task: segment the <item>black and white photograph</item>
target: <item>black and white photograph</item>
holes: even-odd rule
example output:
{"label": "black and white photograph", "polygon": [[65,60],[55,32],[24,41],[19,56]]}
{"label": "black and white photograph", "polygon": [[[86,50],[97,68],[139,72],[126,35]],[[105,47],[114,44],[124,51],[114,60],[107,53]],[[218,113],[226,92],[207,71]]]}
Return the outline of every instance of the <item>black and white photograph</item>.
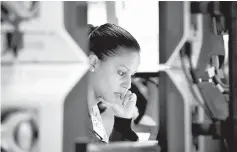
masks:
{"label": "black and white photograph", "polygon": [[107,1],[103,0],[89,0],[85,1],[1,1],[1,59],[1,100],[0,104],[1,110],[1,143],[1,152],[237,152],[237,1],[188,1],[128,0]]}

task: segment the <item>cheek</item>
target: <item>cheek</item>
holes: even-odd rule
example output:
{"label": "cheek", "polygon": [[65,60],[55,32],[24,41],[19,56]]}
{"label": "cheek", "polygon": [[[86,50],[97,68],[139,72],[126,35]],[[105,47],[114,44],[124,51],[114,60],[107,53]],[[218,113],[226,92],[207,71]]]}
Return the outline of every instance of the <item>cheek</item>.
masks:
{"label": "cheek", "polygon": [[118,86],[121,80],[120,79],[120,78],[115,69],[112,65],[111,67],[107,67],[102,70],[101,71],[101,76],[103,80],[103,82],[107,89],[107,91],[116,91],[119,86]]}
{"label": "cheek", "polygon": [[111,75],[107,75],[105,79],[105,83],[107,84],[108,91],[113,92],[111,91],[115,92],[118,91],[120,83],[120,81],[119,77],[115,74],[109,74]]}
{"label": "cheek", "polygon": [[100,85],[103,85],[103,90],[101,90],[103,95],[107,100],[111,101],[115,99],[115,95],[114,93],[119,91],[120,89],[120,77],[114,74],[109,74],[111,75],[107,74],[109,75],[104,75],[103,79],[104,80],[100,82],[103,83]]}
{"label": "cheek", "polygon": [[102,67],[98,73],[97,77],[95,78],[95,82],[97,85],[97,93],[105,98],[105,100],[112,102],[115,100],[115,92],[121,91],[121,78],[114,67]]}

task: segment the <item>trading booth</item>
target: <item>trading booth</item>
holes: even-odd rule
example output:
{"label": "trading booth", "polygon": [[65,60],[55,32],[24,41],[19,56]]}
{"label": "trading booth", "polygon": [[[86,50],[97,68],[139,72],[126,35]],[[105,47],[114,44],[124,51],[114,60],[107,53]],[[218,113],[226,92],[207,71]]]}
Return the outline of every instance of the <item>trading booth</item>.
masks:
{"label": "trading booth", "polygon": [[[156,2],[157,12],[155,12],[157,22],[156,29],[158,37],[152,40],[157,44],[156,54],[159,62],[152,62],[153,70],[150,65],[144,71],[145,63],[135,75],[132,89],[139,97],[140,102],[137,103],[138,115],[133,126],[139,137],[146,139],[138,142],[112,142],[108,144],[92,143],[88,138],[87,123],[88,106],[86,102],[89,64],[88,59],[88,38],[89,24],[94,21],[89,16],[93,15],[92,8],[103,12],[105,22],[126,26],[126,22],[121,20],[121,12],[119,17],[118,8],[126,8],[125,2],[95,2],[90,1],[56,2],[13,2],[3,1],[1,5],[1,151],[6,152],[128,152],[237,152],[237,146],[237,6],[237,2],[214,2],[210,1],[202,2],[183,1],[177,2]],[[141,90],[145,86],[150,90],[147,96],[143,94]],[[142,123],[149,114],[149,124]],[[136,1],[130,7],[136,10]],[[151,26],[147,25],[141,31],[145,30]],[[144,52],[144,56],[150,53]],[[96,20],[98,24],[102,21]]]}

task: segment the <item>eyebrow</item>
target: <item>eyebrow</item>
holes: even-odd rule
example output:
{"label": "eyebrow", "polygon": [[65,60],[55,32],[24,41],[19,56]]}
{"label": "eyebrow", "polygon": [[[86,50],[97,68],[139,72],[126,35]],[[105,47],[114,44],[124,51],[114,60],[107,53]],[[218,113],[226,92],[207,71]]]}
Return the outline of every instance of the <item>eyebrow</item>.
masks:
{"label": "eyebrow", "polygon": [[[128,69],[125,65],[121,64],[123,65],[118,65],[124,67],[125,68],[129,71],[130,71],[129,68]],[[132,73],[133,76],[137,71],[134,71],[136,72]]]}
{"label": "eyebrow", "polygon": [[118,65],[124,67],[125,68],[129,71],[130,71],[129,68],[128,68],[124,65]]}

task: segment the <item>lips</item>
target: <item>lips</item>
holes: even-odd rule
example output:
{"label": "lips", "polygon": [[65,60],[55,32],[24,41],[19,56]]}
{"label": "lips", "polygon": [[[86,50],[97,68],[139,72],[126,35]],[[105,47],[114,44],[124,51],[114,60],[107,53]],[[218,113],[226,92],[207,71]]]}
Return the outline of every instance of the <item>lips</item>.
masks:
{"label": "lips", "polygon": [[116,92],[115,91],[115,95],[122,96],[122,93]]}
{"label": "lips", "polygon": [[116,95],[120,97],[120,99],[125,96],[128,90],[127,89],[125,90],[121,93],[122,92],[115,92],[115,96]]}

